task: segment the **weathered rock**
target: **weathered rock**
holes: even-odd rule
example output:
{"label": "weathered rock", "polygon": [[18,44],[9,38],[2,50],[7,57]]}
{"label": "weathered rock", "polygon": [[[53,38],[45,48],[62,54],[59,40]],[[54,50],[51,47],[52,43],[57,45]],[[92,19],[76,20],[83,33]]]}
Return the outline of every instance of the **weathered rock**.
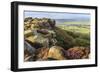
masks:
{"label": "weathered rock", "polygon": [[34,36],[30,36],[24,39],[32,43],[33,43],[37,42],[35,41],[35,37]]}
{"label": "weathered rock", "polygon": [[32,47],[33,47],[37,49],[43,47],[43,44],[39,42],[36,41],[33,36],[31,36],[25,39]]}
{"label": "weathered rock", "polygon": [[35,53],[36,49],[37,48],[35,48],[26,41],[24,41],[24,49],[26,50],[31,54]]}
{"label": "weathered rock", "polygon": [[48,30],[44,29],[40,29],[42,30],[37,30],[38,33],[45,34],[43,35],[49,34]]}
{"label": "weathered rock", "polygon": [[65,60],[67,58],[64,57],[63,48],[58,46],[54,46],[52,47],[51,47],[48,53],[48,58],[51,58],[59,60]]}
{"label": "weathered rock", "polygon": [[75,47],[68,49],[66,53],[67,54],[65,54],[68,59],[80,59],[89,58],[89,53],[90,49],[89,48],[81,47]]}
{"label": "weathered rock", "polygon": [[35,48],[32,46],[26,41],[24,43],[24,61],[31,61],[35,59],[31,57],[33,57],[33,54],[35,57],[36,48]]}
{"label": "weathered rock", "polygon": [[48,54],[49,48],[40,48],[38,49],[37,50],[36,54],[37,60],[47,60],[48,56]]}
{"label": "weathered rock", "polygon": [[25,32],[24,30],[24,35],[25,37],[32,36],[33,36],[32,30],[26,30]]}
{"label": "weathered rock", "polygon": [[28,58],[27,57],[31,55],[31,54],[26,48],[24,51],[24,59]]}

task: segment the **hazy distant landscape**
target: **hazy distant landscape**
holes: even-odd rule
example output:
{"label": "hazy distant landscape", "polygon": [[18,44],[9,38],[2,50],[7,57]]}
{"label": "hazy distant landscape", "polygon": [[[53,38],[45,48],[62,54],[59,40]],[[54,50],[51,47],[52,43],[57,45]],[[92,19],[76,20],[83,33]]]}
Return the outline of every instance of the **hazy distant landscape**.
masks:
{"label": "hazy distant landscape", "polygon": [[83,19],[77,18],[79,19],[55,19],[57,24],[63,24],[61,23],[68,25],[72,24],[76,24],[79,25],[77,24],[86,25],[90,25],[90,22],[89,21],[91,20],[87,19]]}
{"label": "hazy distant landscape", "polygon": [[89,34],[90,32],[90,21],[88,20],[82,19],[84,20],[80,19],[82,20],[72,20],[68,19],[70,20],[64,19],[56,19],[56,26],[65,30],[70,31],[76,32],[85,33]]}

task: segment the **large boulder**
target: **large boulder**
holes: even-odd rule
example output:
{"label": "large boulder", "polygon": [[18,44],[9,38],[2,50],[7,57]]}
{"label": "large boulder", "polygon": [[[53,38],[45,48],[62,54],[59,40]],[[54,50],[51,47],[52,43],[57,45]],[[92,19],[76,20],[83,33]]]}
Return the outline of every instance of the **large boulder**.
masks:
{"label": "large boulder", "polygon": [[37,49],[36,54],[36,60],[39,61],[47,60],[48,56],[48,54],[49,48],[46,48],[45,47]]}
{"label": "large boulder", "polygon": [[65,54],[68,59],[85,59],[89,58],[90,49],[85,47],[74,47],[69,49],[68,49],[66,53]]}
{"label": "large boulder", "polygon": [[49,51],[48,54],[48,58],[50,58],[58,60],[65,60],[66,59],[63,52],[63,48],[58,46],[52,46]]}
{"label": "large boulder", "polygon": [[31,58],[35,56],[36,48],[34,47],[26,41],[24,41],[24,61],[33,61],[34,59],[35,58]]}

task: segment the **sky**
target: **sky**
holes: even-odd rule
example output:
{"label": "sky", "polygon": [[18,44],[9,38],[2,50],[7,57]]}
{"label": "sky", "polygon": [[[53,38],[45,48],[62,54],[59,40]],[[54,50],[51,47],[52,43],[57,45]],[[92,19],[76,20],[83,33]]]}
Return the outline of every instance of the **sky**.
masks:
{"label": "sky", "polygon": [[90,19],[90,14],[82,13],[74,13],[60,12],[46,12],[32,11],[24,11],[24,17],[26,18],[27,17],[40,18],[44,18],[45,16],[45,18],[58,19],[88,19],[86,20]]}

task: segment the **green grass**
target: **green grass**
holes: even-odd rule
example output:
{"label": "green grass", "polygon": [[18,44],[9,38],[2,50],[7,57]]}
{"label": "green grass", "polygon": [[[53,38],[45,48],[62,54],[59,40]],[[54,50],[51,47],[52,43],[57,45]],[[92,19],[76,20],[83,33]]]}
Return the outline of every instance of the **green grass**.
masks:
{"label": "green grass", "polygon": [[58,46],[59,45],[66,49],[76,46],[78,46],[89,47],[90,45],[90,26],[84,25],[78,26],[74,26],[70,25],[72,26],[58,25],[60,26],[56,26],[55,30],[57,37],[56,38],[58,42]]}

